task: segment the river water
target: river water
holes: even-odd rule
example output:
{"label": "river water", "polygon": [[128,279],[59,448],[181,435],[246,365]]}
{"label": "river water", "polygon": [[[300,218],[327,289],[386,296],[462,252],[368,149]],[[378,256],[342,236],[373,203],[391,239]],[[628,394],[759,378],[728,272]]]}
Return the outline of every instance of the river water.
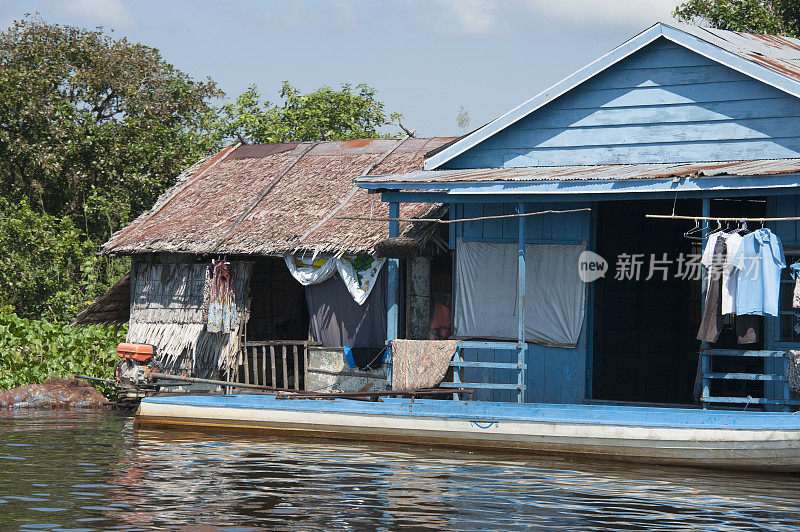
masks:
{"label": "river water", "polygon": [[511,530],[524,528],[590,530],[797,530],[800,525],[800,476],[754,474],[567,460],[526,455],[435,449],[424,446],[199,434],[172,431],[134,430],[131,416],[113,412],[0,412],[0,530],[309,530],[332,529],[359,530]]}

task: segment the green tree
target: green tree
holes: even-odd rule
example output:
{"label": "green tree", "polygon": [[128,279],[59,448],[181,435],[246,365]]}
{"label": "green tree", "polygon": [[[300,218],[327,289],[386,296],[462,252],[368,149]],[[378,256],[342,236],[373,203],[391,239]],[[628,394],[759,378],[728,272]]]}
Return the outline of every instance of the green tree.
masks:
{"label": "green tree", "polygon": [[376,89],[362,83],[357,85],[343,84],[339,91],[325,86],[304,95],[288,81],[284,81],[280,92],[281,104],[274,104],[262,98],[256,86],[252,85],[233,102],[221,106],[212,114],[207,127],[216,137],[218,143],[244,138],[253,143],[323,140],[341,140],[365,138],[377,138],[382,136],[380,129],[399,121],[401,115],[395,113],[387,114],[384,104],[376,98]]}
{"label": "green tree", "polygon": [[154,203],[182,168],[215,148],[215,139],[204,130],[212,99],[222,95],[212,81],[196,81],[163,60],[156,48],[112,38],[100,29],[92,30],[47,23],[38,17],[27,16],[0,34],[0,200],[0,303],[24,316],[41,316],[64,321],[106,289],[127,267],[126,261],[95,257],[96,250],[111,234]]}
{"label": "green tree", "polygon": [[715,28],[740,32],[791,36],[796,37],[800,36],[800,2],[796,0],[688,0],[676,8],[672,14],[678,19],[687,22],[693,22],[703,21]]}
{"label": "green tree", "polygon": [[85,303],[81,297],[91,276],[85,274],[99,258],[95,257],[91,246],[69,217],[54,217],[32,210],[24,199],[14,204],[0,198],[0,303],[6,312],[15,311],[27,317],[44,317],[57,320],[67,320],[75,314],[75,307]]}
{"label": "green tree", "polygon": [[23,200],[53,217],[69,216],[92,240],[103,241],[115,230],[151,205],[182,168],[212,148],[202,129],[210,99],[221,95],[211,80],[196,81],[166,62],[154,48],[107,36],[101,29],[91,30],[54,24],[29,16],[0,34],[0,194],[14,201]]}

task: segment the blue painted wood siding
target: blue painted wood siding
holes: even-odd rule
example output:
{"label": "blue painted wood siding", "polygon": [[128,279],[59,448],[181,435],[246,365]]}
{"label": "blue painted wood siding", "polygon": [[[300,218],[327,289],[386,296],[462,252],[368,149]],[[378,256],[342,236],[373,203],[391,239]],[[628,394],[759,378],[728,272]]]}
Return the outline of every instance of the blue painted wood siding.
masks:
{"label": "blue painted wood siding", "polygon": [[488,168],[507,167],[717,161],[800,157],[800,100],[662,38],[651,44],[447,163],[445,168]]}
{"label": "blue painted wood siding", "polygon": [[[550,347],[528,343],[526,383],[526,402],[564,403],[581,403],[585,398],[587,362],[588,358],[587,335],[589,320],[588,296],[586,315],[577,347],[571,349]],[[575,244],[591,241],[590,212],[568,213],[526,217],[526,243],[566,243]],[[487,220],[453,225],[456,236],[471,241],[502,242],[517,242],[517,218],[499,220]],[[485,203],[481,204],[456,204],[456,217],[461,218],[515,213],[516,204]],[[517,373],[512,370],[465,368],[462,372],[462,382],[492,382],[516,383]],[[462,354],[465,361],[502,362],[516,362],[516,351],[480,349],[465,349]],[[477,390],[475,396],[476,400],[516,401],[516,390]],[[543,210],[581,208],[589,205],[576,203],[527,203],[525,212],[535,212]]]}

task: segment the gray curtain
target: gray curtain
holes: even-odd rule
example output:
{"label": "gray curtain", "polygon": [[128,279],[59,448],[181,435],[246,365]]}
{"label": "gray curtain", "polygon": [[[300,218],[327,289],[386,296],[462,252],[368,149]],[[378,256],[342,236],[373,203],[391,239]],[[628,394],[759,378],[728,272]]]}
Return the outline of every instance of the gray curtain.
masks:
{"label": "gray curtain", "polygon": [[382,349],[385,344],[387,331],[386,314],[386,272],[387,268],[383,268],[377,278],[376,283],[367,300],[361,306],[356,303],[338,274],[322,283],[306,286],[305,291],[313,336],[326,347],[338,347],[349,346],[357,348],[367,348]]}

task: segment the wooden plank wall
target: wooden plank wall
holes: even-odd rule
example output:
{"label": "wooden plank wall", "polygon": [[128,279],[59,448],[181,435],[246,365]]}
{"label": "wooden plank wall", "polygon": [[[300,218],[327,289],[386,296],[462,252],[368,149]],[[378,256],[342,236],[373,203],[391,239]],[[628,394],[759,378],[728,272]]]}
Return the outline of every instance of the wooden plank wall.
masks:
{"label": "wooden plank wall", "polygon": [[[587,360],[587,330],[589,321],[589,305],[587,296],[586,317],[577,347],[572,349],[550,347],[533,344],[528,345],[526,384],[526,402],[565,403],[582,403],[585,397]],[[528,217],[526,221],[526,242],[576,244],[590,241],[590,212],[554,214]],[[469,241],[500,242],[517,242],[517,218],[501,219],[455,224],[456,236]],[[481,204],[457,204],[456,216],[460,218],[515,213],[516,204],[485,203]],[[462,382],[484,382],[489,381],[515,383],[517,376],[516,371],[466,368],[462,372]],[[506,362],[516,361],[516,352],[484,349],[467,349],[462,353],[465,361]],[[516,392],[512,390],[478,390],[475,399],[487,401],[516,401]],[[549,203],[528,203],[525,212],[533,212],[550,209],[572,209],[588,206],[580,203],[553,204]]]}
{"label": "wooden plank wall", "polygon": [[448,168],[480,168],[705,161],[714,161],[800,157],[800,100],[662,38],[654,42],[444,165]]}

